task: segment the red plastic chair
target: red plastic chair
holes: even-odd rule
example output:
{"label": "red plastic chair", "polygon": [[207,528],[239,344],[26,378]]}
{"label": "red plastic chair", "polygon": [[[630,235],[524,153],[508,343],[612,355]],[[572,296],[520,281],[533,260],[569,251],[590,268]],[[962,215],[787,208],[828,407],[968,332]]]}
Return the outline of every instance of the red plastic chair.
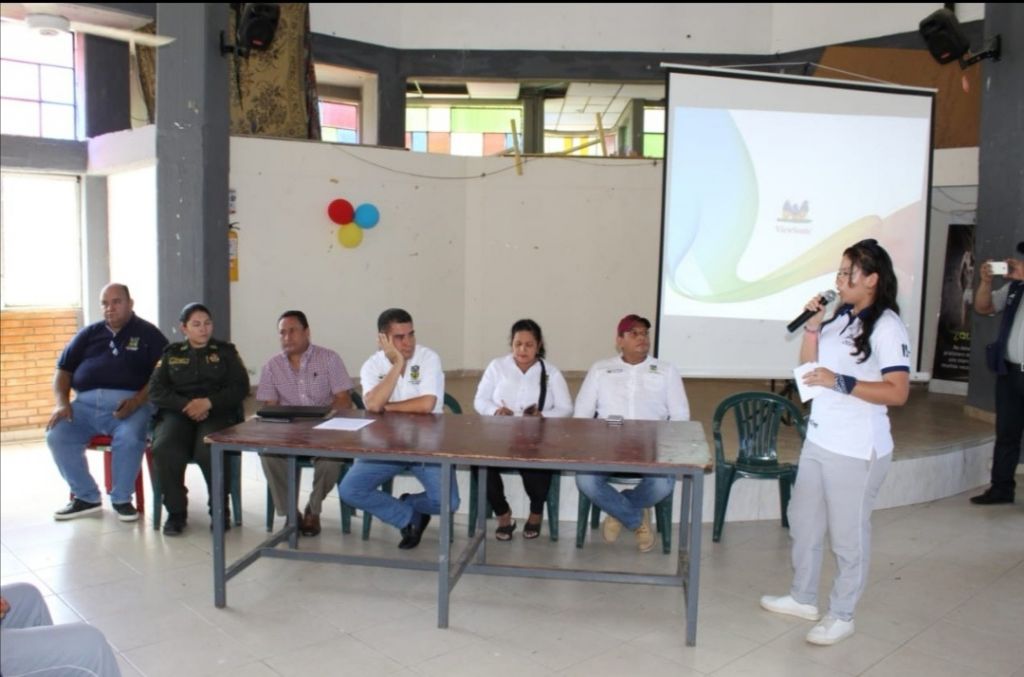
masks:
{"label": "red plastic chair", "polygon": [[[85,448],[89,450],[96,450],[105,452],[104,461],[104,481],[107,494],[112,491],[112,452],[111,448],[112,440],[111,436],[105,435],[97,435],[92,437]],[[144,513],[145,502],[144,497],[144,485],[142,469],[140,468],[135,485],[136,507],[139,513]],[[145,456],[150,475],[153,476],[152,453],[150,444],[148,441],[145,448]],[[71,498],[75,498],[72,493]]]}

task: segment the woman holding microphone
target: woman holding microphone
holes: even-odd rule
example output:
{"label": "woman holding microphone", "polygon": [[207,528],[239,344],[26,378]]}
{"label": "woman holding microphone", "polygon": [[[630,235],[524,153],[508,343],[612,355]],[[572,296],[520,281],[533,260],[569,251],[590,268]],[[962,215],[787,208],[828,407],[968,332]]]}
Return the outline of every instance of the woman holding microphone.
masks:
{"label": "woman holding microphone", "polygon": [[[788,512],[793,547],[792,556],[794,575],[790,594],[781,597],[763,596],[760,603],[766,610],[819,622],[809,632],[805,640],[818,645],[832,645],[854,634],[854,608],[866,585],[870,560],[871,510],[891,462],[893,446],[886,406],[902,406],[909,396],[910,352],[908,335],[898,313],[896,276],[888,253],[873,239],[864,240],[845,250],[836,278],[841,304],[831,318],[825,321],[825,306],[818,297],[809,302],[806,309],[817,311],[805,326],[800,352],[801,363],[813,362],[817,365],[803,376],[803,383],[824,388],[814,397],[806,437],[799,461],[799,471]],[[837,562],[837,573],[832,587],[827,614],[820,616],[817,598],[826,531]]]}

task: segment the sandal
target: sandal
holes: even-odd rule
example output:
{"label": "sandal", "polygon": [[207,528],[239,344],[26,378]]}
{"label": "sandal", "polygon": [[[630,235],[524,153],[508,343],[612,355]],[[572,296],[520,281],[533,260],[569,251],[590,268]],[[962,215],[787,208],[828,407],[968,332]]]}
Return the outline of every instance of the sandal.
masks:
{"label": "sandal", "polygon": [[540,534],[542,525],[542,521],[535,523],[528,521],[524,524],[523,537],[525,539],[536,539]]}
{"label": "sandal", "polygon": [[495,536],[498,541],[511,541],[513,533],[517,527],[517,523],[513,520],[511,523],[505,526],[496,527]]}

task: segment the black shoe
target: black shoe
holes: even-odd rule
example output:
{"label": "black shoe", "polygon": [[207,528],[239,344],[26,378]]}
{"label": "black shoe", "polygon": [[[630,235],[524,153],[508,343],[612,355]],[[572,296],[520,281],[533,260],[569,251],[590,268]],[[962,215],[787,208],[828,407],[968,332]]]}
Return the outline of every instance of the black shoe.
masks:
{"label": "black shoe", "polygon": [[72,519],[91,514],[101,511],[102,506],[101,503],[95,503],[89,502],[76,498],[74,498],[63,508],[54,513],[54,519],[59,521]]}
{"label": "black shoe", "polygon": [[112,506],[118,515],[118,520],[126,522],[138,521],[139,513],[131,502],[127,502],[123,503],[113,503]]}
{"label": "black shoe", "polygon": [[[414,511],[414,513],[410,523],[400,530],[402,536],[402,540],[399,544],[399,549],[412,549],[418,546],[421,540],[423,532],[430,521],[431,516],[418,513]],[[410,495],[406,493],[401,495],[398,499],[404,502]]]}
{"label": "black shoe", "polygon": [[163,534],[169,536],[176,536],[182,534],[187,524],[187,516],[183,514],[173,514],[169,514],[163,528]]}
{"label": "black shoe", "polygon": [[1014,492],[998,491],[991,487],[983,493],[970,499],[972,503],[980,505],[1009,504],[1014,503]]}
{"label": "black shoe", "polygon": [[421,540],[423,533],[431,518],[430,515],[426,515],[415,513],[412,520],[407,526],[401,529],[402,539],[399,545],[399,549],[412,549],[418,546]]}

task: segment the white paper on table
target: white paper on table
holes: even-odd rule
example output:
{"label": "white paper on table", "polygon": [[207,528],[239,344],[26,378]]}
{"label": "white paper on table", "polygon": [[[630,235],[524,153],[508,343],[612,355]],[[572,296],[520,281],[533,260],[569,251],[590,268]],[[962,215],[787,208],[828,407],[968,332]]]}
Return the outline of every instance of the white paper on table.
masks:
{"label": "white paper on table", "polygon": [[808,362],[793,369],[794,379],[797,385],[799,394],[802,402],[806,402],[819,394],[828,390],[828,389],[822,386],[805,384],[802,377],[807,373],[818,367],[818,362]]}
{"label": "white paper on table", "polygon": [[314,429],[319,430],[357,431],[365,427],[374,422],[374,419],[344,418],[339,417],[330,419],[314,427]]}

